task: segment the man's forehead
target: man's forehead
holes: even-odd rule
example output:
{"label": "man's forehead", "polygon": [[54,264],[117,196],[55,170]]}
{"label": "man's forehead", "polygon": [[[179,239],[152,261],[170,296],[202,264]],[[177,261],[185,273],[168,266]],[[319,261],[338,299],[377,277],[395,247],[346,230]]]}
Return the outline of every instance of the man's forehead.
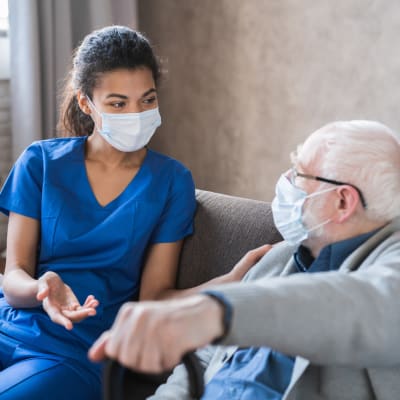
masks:
{"label": "man's forehead", "polygon": [[297,149],[291,152],[290,157],[291,162],[294,167],[301,166],[303,166],[306,162],[307,157],[306,156],[303,150],[303,144],[301,144],[297,146]]}
{"label": "man's forehead", "polygon": [[302,144],[298,145],[297,149],[291,153],[291,161],[293,166],[300,172],[308,171],[313,170],[318,159],[318,151],[321,145],[321,140],[312,135]]}

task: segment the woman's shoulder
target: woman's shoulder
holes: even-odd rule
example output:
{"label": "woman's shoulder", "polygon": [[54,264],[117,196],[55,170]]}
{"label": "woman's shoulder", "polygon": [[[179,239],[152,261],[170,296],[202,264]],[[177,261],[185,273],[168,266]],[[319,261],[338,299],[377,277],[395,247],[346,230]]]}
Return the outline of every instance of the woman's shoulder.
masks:
{"label": "woman's shoulder", "polygon": [[164,170],[174,171],[176,173],[185,173],[190,172],[188,168],[181,162],[169,156],[150,149],[148,149],[148,156],[150,161],[152,165],[156,166]]}
{"label": "woman's shoulder", "polygon": [[33,142],[25,151],[27,153],[38,156],[40,154],[42,158],[46,158],[55,159],[75,152],[79,149],[81,149],[85,142],[86,137],[64,137],[60,138],[56,138],[44,139]]}
{"label": "woman's shoulder", "polygon": [[190,196],[194,197],[195,184],[190,170],[181,162],[169,156],[148,149],[148,157],[151,170],[153,174],[153,181],[157,182],[160,185],[164,185],[170,188],[172,187],[174,192],[191,193]]}

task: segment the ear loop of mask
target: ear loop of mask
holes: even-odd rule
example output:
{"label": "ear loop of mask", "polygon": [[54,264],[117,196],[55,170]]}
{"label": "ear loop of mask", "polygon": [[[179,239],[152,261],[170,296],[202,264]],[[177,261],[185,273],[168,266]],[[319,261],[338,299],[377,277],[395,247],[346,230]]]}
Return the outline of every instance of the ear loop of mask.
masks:
{"label": "ear loop of mask", "polygon": [[[332,221],[332,218],[328,218],[326,221],[322,222],[311,228],[306,228],[308,233],[312,232],[326,225]],[[336,190],[337,188],[338,187],[334,187],[332,188],[328,188],[324,190],[319,191],[306,196],[305,199],[314,197],[327,192]],[[303,224],[304,226],[304,222],[302,222]],[[304,203],[303,206],[304,208]]]}
{"label": "ear loop of mask", "polygon": [[100,117],[101,115],[101,113],[99,112],[94,104],[89,97],[90,96],[85,96],[87,100],[91,110],[96,112]]}
{"label": "ear loop of mask", "polygon": [[[102,114],[98,111],[96,107],[89,97],[89,96],[85,95],[87,96],[85,96],[87,100],[91,110],[92,111],[96,112],[101,119],[102,121]],[[93,118],[92,118],[94,125],[95,129],[99,132],[100,130]]]}
{"label": "ear loop of mask", "polygon": [[308,195],[304,197],[307,199],[307,198],[311,198],[327,192],[336,190],[338,188],[336,187],[332,187],[334,188],[329,188],[319,191],[310,194],[306,194]]}

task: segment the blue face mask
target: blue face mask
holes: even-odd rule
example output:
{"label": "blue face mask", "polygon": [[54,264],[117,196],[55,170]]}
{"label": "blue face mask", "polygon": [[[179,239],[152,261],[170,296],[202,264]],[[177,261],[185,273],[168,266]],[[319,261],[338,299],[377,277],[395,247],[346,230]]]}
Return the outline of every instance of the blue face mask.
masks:
{"label": "blue face mask", "polygon": [[303,223],[303,216],[302,211],[305,200],[307,199],[336,189],[337,188],[332,188],[313,193],[309,195],[304,191],[293,185],[285,175],[282,175],[276,185],[276,195],[271,205],[273,215],[274,223],[284,239],[291,244],[299,244],[308,238],[311,231],[313,231],[330,222],[330,220],[325,221],[309,229],[306,228]]}
{"label": "blue face mask", "polygon": [[138,113],[100,113],[88,97],[89,104],[94,111],[100,115],[102,122],[102,128],[97,130],[102,137],[112,146],[117,149],[124,152],[132,152],[140,149],[147,145],[151,138],[154,134],[156,129],[161,125],[161,119],[158,108]]}

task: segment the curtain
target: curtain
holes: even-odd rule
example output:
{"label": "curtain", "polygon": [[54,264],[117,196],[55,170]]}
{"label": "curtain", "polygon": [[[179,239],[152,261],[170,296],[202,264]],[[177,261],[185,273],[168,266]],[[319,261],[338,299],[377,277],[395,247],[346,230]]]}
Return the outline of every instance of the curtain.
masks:
{"label": "curtain", "polygon": [[74,48],[78,45],[85,35],[95,29],[112,24],[126,25],[133,28],[137,28],[137,13],[136,0],[10,0],[9,5],[10,24],[11,98],[12,140],[12,154],[14,161],[24,149],[35,140],[55,136],[55,131],[58,115],[57,92],[62,87],[65,76],[71,65],[71,55]]}

